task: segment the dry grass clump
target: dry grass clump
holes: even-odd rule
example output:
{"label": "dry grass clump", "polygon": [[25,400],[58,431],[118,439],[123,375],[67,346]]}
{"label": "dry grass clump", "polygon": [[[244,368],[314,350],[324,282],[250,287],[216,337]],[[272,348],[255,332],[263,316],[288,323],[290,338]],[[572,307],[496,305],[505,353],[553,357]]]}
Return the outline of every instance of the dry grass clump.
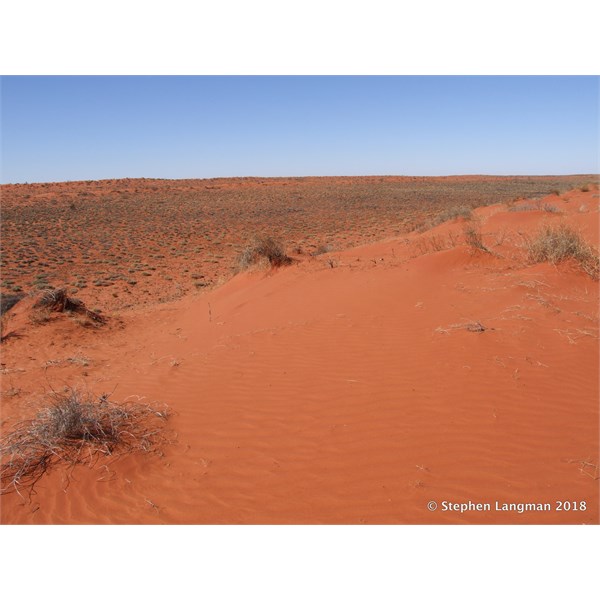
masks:
{"label": "dry grass clump", "polygon": [[101,325],[106,323],[106,318],[101,315],[97,312],[89,310],[81,300],[69,296],[64,288],[57,289],[48,289],[43,291],[40,297],[32,308],[42,313],[58,312],[62,313],[65,312],[78,315],[87,319],[96,325]]}
{"label": "dry grass clump", "polygon": [[473,226],[469,226],[464,228],[465,242],[475,251],[479,251],[489,253],[491,253],[489,249],[484,245],[482,236],[481,231]]}
{"label": "dry grass clump", "polygon": [[540,209],[546,212],[551,213],[560,213],[559,209],[555,206],[550,204],[544,203],[540,205]]}
{"label": "dry grass clump", "polygon": [[597,280],[599,276],[600,259],[597,250],[583,239],[580,233],[564,223],[555,226],[547,225],[543,226],[534,239],[527,242],[529,258],[534,262],[550,262],[555,264],[570,259],[577,261],[584,272]]}
{"label": "dry grass clump", "polygon": [[271,266],[276,267],[292,264],[292,260],[285,252],[285,250],[281,243],[270,237],[260,237],[254,239],[252,243],[243,251],[239,258],[238,263],[240,269],[243,270],[254,264],[260,263],[262,261],[267,260]]}
{"label": "dry grass clump", "polygon": [[105,394],[96,399],[72,389],[64,393],[54,393],[50,406],[42,409],[30,420],[20,422],[0,443],[0,495],[14,491],[20,494],[20,489],[28,490],[30,495],[38,480],[53,466],[63,464],[72,469],[79,464],[91,466],[102,456],[115,456],[136,452],[153,452],[166,440],[163,430],[164,421],[170,416],[166,407],[156,407],[138,402],[112,403]]}
{"label": "dry grass clump", "polygon": [[333,245],[329,244],[321,244],[310,254],[313,256],[318,256],[322,254],[328,253],[333,251],[334,249]]}

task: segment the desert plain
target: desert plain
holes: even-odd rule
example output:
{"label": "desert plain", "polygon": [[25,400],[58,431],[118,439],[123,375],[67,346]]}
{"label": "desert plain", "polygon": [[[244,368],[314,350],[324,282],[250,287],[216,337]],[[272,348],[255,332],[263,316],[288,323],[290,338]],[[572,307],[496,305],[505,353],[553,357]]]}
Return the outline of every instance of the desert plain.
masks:
{"label": "desert plain", "polygon": [[[129,179],[2,186],[2,372],[0,425],[3,469],[0,522],[4,524],[440,524],[497,523],[598,524],[599,515],[598,177],[582,175],[563,177],[375,177],[182,180]],[[163,443],[146,452],[79,446],[77,464],[52,459],[32,485],[13,476],[6,439],[63,393],[116,404],[131,402],[164,407]],[[257,239],[274,239],[285,253],[285,261],[239,261]],[[57,288],[63,290],[83,311],[39,303]],[[565,243],[565,255],[548,252]]]}

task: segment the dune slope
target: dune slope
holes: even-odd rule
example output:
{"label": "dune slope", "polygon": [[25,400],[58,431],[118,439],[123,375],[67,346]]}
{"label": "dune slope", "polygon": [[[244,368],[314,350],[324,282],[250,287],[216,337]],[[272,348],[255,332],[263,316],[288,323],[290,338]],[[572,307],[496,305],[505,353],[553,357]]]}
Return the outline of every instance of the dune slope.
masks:
{"label": "dune slope", "polygon": [[[58,468],[43,477],[30,500],[13,493],[0,497],[2,523],[346,523],[395,524],[438,523],[598,523],[598,284],[573,264],[529,263],[523,244],[544,223],[570,223],[591,243],[598,245],[598,194],[575,192],[545,200],[559,210],[512,210],[501,204],[476,210],[472,221],[451,221],[427,231],[345,251],[308,258],[284,269],[242,273],[217,289],[167,304],[125,312],[103,329],[84,329],[65,317],[34,325],[26,319],[27,303],[16,304],[8,326],[19,334],[3,343],[2,430],[30,414],[48,387],[78,386],[119,401],[133,395],[169,404],[175,413],[168,423],[178,441],[164,448],[163,456],[131,455],[90,469],[78,466],[70,475]],[[495,510],[496,503],[551,503],[551,510]],[[443,502],[462,503],[491,503],[492,510],[443,510]],[[465,243],[465,228],[480,233],[485,250]],[[576,503],[577,510],[558,510],[557,501]]]}

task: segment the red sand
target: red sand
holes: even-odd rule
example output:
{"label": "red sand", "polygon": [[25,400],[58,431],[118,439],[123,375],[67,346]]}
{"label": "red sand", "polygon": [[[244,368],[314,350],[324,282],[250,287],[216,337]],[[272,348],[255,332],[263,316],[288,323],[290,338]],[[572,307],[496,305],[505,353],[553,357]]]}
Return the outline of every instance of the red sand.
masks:
{"label": "red sand", "polygon": [[[168,426],[178,434],[178,443],[165,447],[164,456],[129,455],[103,468],[76,467],[67,488],[64,471],[56,469],[40,481],[30,504],[14,493],[1,497],[2,523],[599,523],[598,284],[572,265],[528,264],[522,247],[524,235],[532,235],[542,222],[567,222],[576,226],[591,243],[598,244],[598,193],[571,192],[560,198],[546,198],[563,212],[508,212],[506,206],[490,206],[474,211],[491,254],[475,252],[462,241],[463,223],[444,223],[436,229],[342,252],[307,258],[288,268],[244,273],[206,294],[124,313],[104,330],[84,330],[65,317],[38,327],[26,321],[27,304],[16,305],[10,326],[22,335],[3,343],[2,429],[30,415],[44,388],[77,385],[98,394],[110,391],[116,403],[133,394],[170,405],[175,412]],[[496,511],[496,503],[550,503],[551,511]],[[443,511],[443,503],[490,503],[490,510]],[[557,510],[557,501],[568,501],[585,510]],[[435,252],[430,240],[450,246]],[[430,500],[439,504],[436,511],[427,510]]]}

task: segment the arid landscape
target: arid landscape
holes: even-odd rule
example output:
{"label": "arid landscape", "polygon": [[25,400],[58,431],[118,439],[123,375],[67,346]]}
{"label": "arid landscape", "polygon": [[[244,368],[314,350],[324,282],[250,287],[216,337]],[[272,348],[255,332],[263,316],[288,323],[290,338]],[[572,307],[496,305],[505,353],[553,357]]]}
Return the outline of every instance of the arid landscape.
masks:
{"label": "arid landscape", "polygon": [[[136,179],[2,185],[2,373],[0,429],[2,433],[1,523],[108,524],[425,524],[507,523],[590,524],[599,522],[599,437],[598,176],[560,177],[350,177],[184,180]],[[86,423],[98,419],[93,442],[112,427],[116,436],[95,446],[88,437],[56,437],[48,407],[70,408],[83,402]],[[43,434],[47,453],[38,458],[31,436]]]}

